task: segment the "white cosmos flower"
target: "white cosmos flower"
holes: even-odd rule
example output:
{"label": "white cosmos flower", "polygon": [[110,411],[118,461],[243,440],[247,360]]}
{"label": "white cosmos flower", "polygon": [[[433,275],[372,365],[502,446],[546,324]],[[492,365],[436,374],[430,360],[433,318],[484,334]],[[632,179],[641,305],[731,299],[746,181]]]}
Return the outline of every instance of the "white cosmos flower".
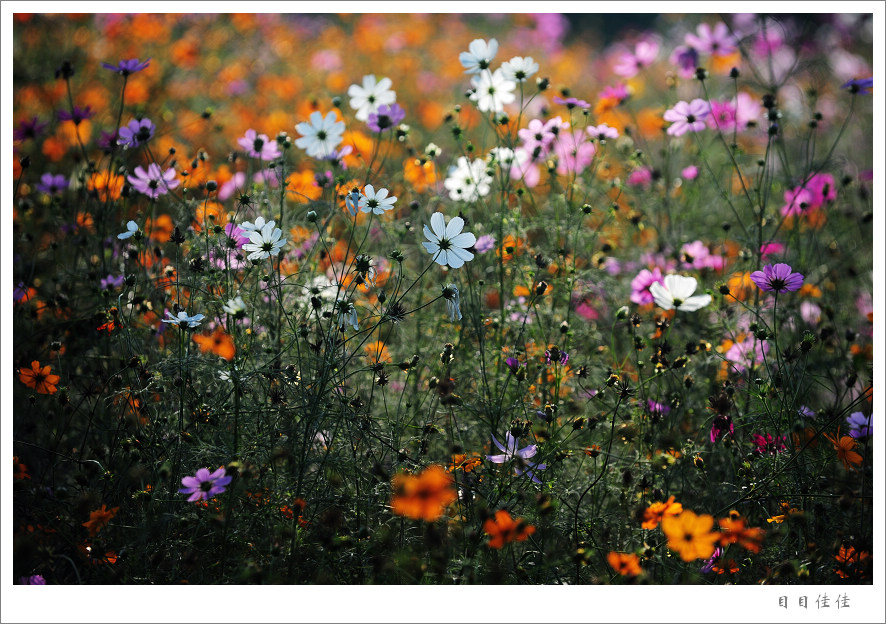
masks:
{"label": "white cosmos flower", "polygon": [[504,76],[507,80],[518,82],[525,82],[526,79],[536,73],[539,69],[539,65],[534,61],[532,57],[522,57],[516,56],[502,64],[501,69]]}
{"label": "white cosmos flower", "polygon": [[459,217],[452,218],[447,225],[443,214],[437,211],[430,218],[431,228],[424,226],[424,234],[428,241],[422,243],[428,253],[432,254],[436,262],[442,266],[449,266],[453,268],[459,268],[467,261],[473,260],[474,254],[466,250],[477,242],[474,234],[467,232],[462,232],[464,225],[463,219]]}
{"label": "white cosmos flower", "polygon": [[497,40],[493,38],[488,43],[482,39],[475,39],[469,45],[469,51],[460,53],[459,60],[466,69],[465,73],[473,74],[478,73],[489,67],[498,50],[498,44]]}
{"label": "white cosmos flower", "polygon": [[501,68],[492,73],[484,72],[472,78],[471,81],[474,91],[470,96],[471,100],[477,103],[478,109],[482,112],[502,112],[505,104],[509,104],[515,100],[515,93],[516,83],[506,78]]}
{"label": "white cosmos flower", "polygon": [[474,201],[489,194],[493,178],[487,171],[487,162],[482,159],[476,159],[470,163],[466,157],[459,157],[456,167],[451,170],[448,176],[444,181],[444,186],[449,192],[450,198],[454,200]]}
{"label": "white cosmos flower", "polygon": [[697,280],[693,277],[671,274],[664,277],[664,284],[655,281],[649,288],[649,292],[653,295],[654,301],[658,306],[665,310],[695,311],[711,303],[712,297],[708,294],[692,296],[697,287]]}
{"label": "white cosmos flower", "polygon": [[239,225],[239,227],[247,237],[253,232],[260,232],[268,223],[273,228],[275,221],[266,222],[263,216],[256,217],[255,223],[248,222],[244,222]]}
{"label": "white cosmos flower", "polygon": [[373,212],[378,215],[386,211],[393,209],[393,205],[397,200],[396,196],[388,197],[388,190],[382,187],[376,192],[372,184],[366,185],[358,202],[358,206],[361,211],[365,213]]}
{"label": "white cosmos flower", "polygon": [[263,228],[259,231],[254,231],[249,234],[250,242],[243,245],[242,249],[246,252],[250,252],[247,257],[248,260],[265,259],[270,257],[270,255],[278,255],[283,246],[287,243],[287,239],[282,239],[282,231],[278,228],[274,227],[275,223],[273,221],[265,224]]}
{"label": "white cosmos flower", "polygon": [[356,84],[350,86],[348,92],[351,108],[357,111],[355,115],[356,119],[366,122],[370,113],[376,113],[381,105],[390,105],[396,102],[396,92],[390,90],[393,81],[386,77],[377,81],[375,75],[371,74],[363,77],[362,87]]}
{"label": "white cosmos flower", "polygon": [[205,317],[203,314],[197,314],[193,316],[189,316],[186,311],[180,311],[175,317],[168,309],[165,314],[170,318],[166,319],[162,319],[162,322],[167,323],[176,324],[183,328],[187,327],[192,328],[198,326]]}
{"label": "white cosmos flower", "polygon": [[345,129],[345,122],[337,121],[335,112],[331,111],[324,118],[319,111],[313,111],[309,118],[309,122],[303,122],[296,124],[295,128],[302,136],[295,141],[296,146],[306,151],[309,156],[316,158],[325,158],[331,155],[342,141],[342,135]]}
{"label": "white cosmos flower", "polygon": [[228,300],[227,304],[222,307],[223,311],[236,318],[242,318],[246,316],[246,305],[241,296],[237,296],[236,298]]}

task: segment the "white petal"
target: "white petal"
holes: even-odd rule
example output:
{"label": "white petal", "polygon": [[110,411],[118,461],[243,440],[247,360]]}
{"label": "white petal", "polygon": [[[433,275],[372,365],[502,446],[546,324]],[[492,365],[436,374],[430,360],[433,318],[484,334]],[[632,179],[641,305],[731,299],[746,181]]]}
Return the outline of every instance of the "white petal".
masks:
{"label": "white petal", "polygon": [[435,212],[431,217],[430,221],[433,231],[436,236],[437,240],[441,240],[445,237],[446,229],[445,220],[443,214],[439,212]]}
{"label": "white petal", "polygon": [[433,255],[437,253],[440,249],[439,245],[434,242],[423,242],[422,244],[428,252]]}
{"label": "white petal", "polygon": [[669,310],[673,308],[673,299],[670,292],[659,282],[654,282],[649,288],[650,293],[653,295],[655,303],[664,310]]}
{"label": "white petal", "polygon": [[450,249],[452,250],[448,250],[447,260],[446,264],[447,264],[452,268],[459,268],[463,265],[465,261],[457,255],[456,256],[455,250]]}
{"label": "white petal", "polygon": [[464,226],[464,220],[460,217],[453,217],[449,222],[446,228],[445,234],[446,238],[450,240],[460,234]]}
{"label": "white petal", "polygon": [[467,248],[472,246],[476,243],[476,239],[475,235],[469,232],[464,232],[449,239],[450,243],[455,246],[462,248]]}
{"label": "white petal", "polygon": [[686,300],[695,292],[697,285],[697,280],[693,277],[672,274],[665,277],[664,280],[665,285],[669,291],[672,299],[677,299]]}
{"label": "white petal", "polygon": [[695,311],[710,304],[712,300],[711,296],[707,294],[703,295],[699,295],[690,297],[681,304],[678,309],[682,311]]}

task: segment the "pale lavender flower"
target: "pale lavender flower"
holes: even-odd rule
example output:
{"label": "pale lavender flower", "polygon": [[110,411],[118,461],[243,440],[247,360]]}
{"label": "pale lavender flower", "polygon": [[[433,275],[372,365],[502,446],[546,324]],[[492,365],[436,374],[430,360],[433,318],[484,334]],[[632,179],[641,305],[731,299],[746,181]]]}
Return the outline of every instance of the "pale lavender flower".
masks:
{"label": "pale lavender flower", "polygon": [[109,70],[114,71],[123,76],[127,77],[132,74],[141,71],[150,65],[150,58],[142,62],[141,63],[137,57],[132,59],[124,60],[119,61],[117,65],[112,65],[106,62],[102,62],[102,67]]}
{"label": "pale lavender flower", "polygon": [[125,126],[119,128],[117,143],[126,148],[133,148],[145,143],[154,136],[155,131],[155,127],[150,119],[145,118],[140,120],[133,119]]}
{"label": "pale lavender flower", "polygon": [[483,235],[478,238],[474,246],[476,251],[481,254],[485,253],[493,249],[495,245],[495,237],[492,235],[486,234],[488,235]]}
{"label": "pale lavender flower", "polygon": [[169,190],[173,189],[179,186],[179,182],[176,178],[176,173],[174,169],[169,167],[164,173],[156,163],[151,163],[146,172],[141,166],[137,166],[134,171],[134,175],[127,176],[127,179],[132,185],[135,190],[146,195],[154,200],[161,195],[167,194]]}
{"label": "pale lavender flower", "polygon": [[680,101],[672,108],[666,111],[663,116],[664,120],[672,124],[667,130],[667,134],[674,136],[681,136],[689,131],[698,132],[706,128],[705,120],[710,112],[710,108],[707,102],[699,97],[690,102]]}
{"label": "pale lavender flower", "polygon": [[492,439],[495,445],[502,453],[498,455],[487,455],[485,459],[493,463],[504,464],[516,459],[515,472],[518,477],[525,473],[536,483],[542,483],[534,474],[532,470],[544,470],[547,466],[544,464],[537,464],[526,461],[535,456],[537,452],[537,445],[530,445],[521,449],[517,448],[518,441],[509,430],[506,434],[506,445],[502,445],[493,434]]}
{"label": "pale lavender flower", "polygon": [[846,418],[846,421],[850,428],[849,435],[855,439],[867,437],[872,435],[872,415],[865,416],[862,412],[855,412]]}
{"label": "pale lavender flower", "polygon": [[245,132],[245,136],[238,139],[238,144],[246,151],[248,156],[266,161],[270,161],[280,157],[282,153],[279,148],[276,141],[271,141],[266,134],[257,134],[254,129],[250,129]]}
{"label": "pale lavender flower", "polygon": [[50,195],[59,194],[63,191],[68,188],[69,184],[68,180],[62,174],[54,175],[50,173],[45,173],[41,176],[41,180],[36,186],[37,190]]}
{"label": "pale lavender flower", "polygon": [[389,105],[383,105],[379,106],[376,112],[369,113],[367,124],[370,130],[379,133],[400,123],[405,117],[405,111],[396,103]]}

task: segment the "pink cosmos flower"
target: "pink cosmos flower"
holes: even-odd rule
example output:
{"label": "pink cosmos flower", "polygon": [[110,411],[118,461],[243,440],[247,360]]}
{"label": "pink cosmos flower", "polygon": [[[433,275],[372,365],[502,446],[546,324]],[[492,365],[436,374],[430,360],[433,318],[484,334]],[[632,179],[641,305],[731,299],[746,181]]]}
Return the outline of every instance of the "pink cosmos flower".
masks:
{"label": "pink cosmos flower", "polygon": [[638,42],[633,53],[628,52],[622,55],[613,69],[614,73],[625,78],[631,78],[635,76],[645,67],[647,67],[655,61],[659,51],[659,44],[649,39]]}
{"label": "pink cosmos flower", "polygon": [[651,186],[652,180],[652,171],[649,167],[644,167],[631,172],[628,177],[626,182],[628,186],[639,186],[647,190]]}
{"label": "pink cosmos flower", "polygon": [[695,180],[698,174],[698,169],[695,165],[690,165],[682,170],[681,175],[684,179],[689,180]]}
{"label": "pink cosmos flower", "polygon": [[269,139],[266,134],[257,134],[255,130],[251,129],[246,131],[245,136],[238,139],[238,143],[247,153],[250,157],[268,161],[279,158],[282,154],[276,142]]}
{"label": "pink cosmos flower", "polygon": [[680,101],[673,108],[666,111],[663,116],[664,120],[672,124],[667,130],[667,134],[674,136],[681,136],[689,131],[698,132],[705,129],[705,119],[710,113],[710,108],[707,102],[699,97],[690,102]]}
{"label": "pink cosmos flower", "polygon": [[752,337],[748,337],[741,341],[736,341],[724,355],[725,359],[730,363],[737,372],[742,372],[747,369],[763,362],[769,351],[769,343],[765,341],[759,341]]}
{"label": "pink cosmos flower", "polygon": [[635,278],[631,282],[631,287],[632,291],[630,297],[631,301],[640,305],[646,305],[654,302],[654,297],[649,291],[649,287],[654,283],[663,283],[663,276],[659,267],[654,267],[651,271],[647,269],[641,270]]}
{"label": "pink cosmos flower", "polygon": [[212,497],[225,491],[225,487],[232,481],[232,477],[226,475],[226,469],[221,467],[211,474],[207,468],[202,468],[198,470],[195,476],[189,476],[183,477],[181,481],[184,488],[179,489],[179,493],[190,494],[187,502],[195,502],[201,500],[207,500]]}
{"label": "pink cosmos flower", "polygon": [[582,131],[577,130],[568,133],[561,132],[558,139],[554,144],[554,151],[558,158],[557,172],[561,175],[573,174],[578,175],[590,164],[596,152],[596,146],[588,140],[586,134]]}
{"label": "pink cosmos flower", "polygon": [[715,25],[713,29],[708,24],[703,23],[698,26],[695,34],[690,33],[686,35],[684,40],[687,45],[703,53],[707,54],[728,55],[736,51],[736,44],[735,40],[730,33],[728,27],[722,21]]}

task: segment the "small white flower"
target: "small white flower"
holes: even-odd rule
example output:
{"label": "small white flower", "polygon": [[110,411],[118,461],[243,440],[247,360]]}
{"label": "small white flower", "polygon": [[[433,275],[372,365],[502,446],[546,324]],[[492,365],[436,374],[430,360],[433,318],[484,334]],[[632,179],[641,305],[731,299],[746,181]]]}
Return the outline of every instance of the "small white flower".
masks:
{"label": "small white flower", "polygon": [[127,224],[127,231],[124,232],[117,235],[117,238],[122,240],[127,239],[133,236],[138,230],[138,224],[134,221],[130,220]]}
{"label": "small white flower", "polygon": [[335,112],[331,111],[324,118],[319,111],[315,111],[310,114],[309,122],[302,122],[296,125],[296,129],[302,136],[295,141],[296,146],[305,150],[308,155],[315,158],[325,158],[331,156],[342,140],[342,136],[345,129],[345,122],[337,121]]}
{"label": "small white flower", "polygon": [[466,157],[459,157],[456,167],[450,170],[448,177],[444,181],[444,186],[449,192],[449,197],[454,200],[474,201],[489,194],[493,179],[487,170],[487,162],[482,159],[475,159],[471,164]]}
{"label": "small white flower", "polygon": [[236,318],[242,318],[246,316],[246,305],[241,296],[237,296],[236,298],[228,300],[227,304],[222,307],[223,311]]}
{"label": "small white flower", "polygon": [[265,224],[261,231],[254,231],[249,234],[250,242],[243,245],[242,250],[249,253],[246,260],[266,259],[271,255],[278,255],[283,246],[287,243],[287,240],[282,238],[282,231],[278,228],[274,227],[275,223],[272,221]]}
{"label": "small white flower", "polygon": [[197,314],[193,316],[189,316],[186,311],[180,311],[177,316],[173,316],[171,312],[167,310],[166,315],[170,318],[166,319],[162,319],[162,322],[167,323],[176,324],[183,328],[187,327],[192,328],[198,326],[205,317],[203,314]]}
{"label": "small white flower", "polygon": [[488,69],[492,60],[495,56],[498,50],[498,44],[497,40],[493,38],[487,42],[481,39],[475,39],[469,45],[469,51],[460,53],[459,60],[462,66],[466,68],[465,73],[474,74],[479,73],[483,70]]}
{"label": "small white flower", "polygon": [[388,197],[388,190],[382,187],[376,192],[373,185],[366,185],[364,189],[363,194],[359,199],[358,206],[362,212],[367,213],[372,212],[379,215],[386,211],[393,209],[393,205],[397,200],[396,196]]}
{"label": "small white flower", "polygon": [[447,225],[443,214],[435,211],[430,220],[431,228],[424,226],[424,234],[428,241],[422,243],[428,253],[434,256],[433,260],[442,266],[449,266],[453,268],[459,268],[467,261],[473,260],[474,254],[466,250],[477,242],[474,234],[467,232],[462,232],[464,225],[463,219],[459,217],[452,218]]}
{"label": "small white flower", "polygon": [[711,303],[712,297],[708,294],[692,296],[697,287],[697,280],[693,277],[671,274],[664,277],[664,284],[655,281],[649,288],[649,292],[653,295],[654,301],[658,306],[665,310],[695,311]]}
{"label": "small white flower", "polygon": [[351,216],[356,216],[362,196],[359,190],[355,188],[345,196],[345,203],[348,210]]}
{"label": "small white flower", "polygon": [[356,119],[366,122],[370,113],[376,113],[381,105],[390,105],[396,102],[396,92],[390,90],[393,81],[386,77],[377,81],[375,75],[370,74],[363,77],[362,87],[356,84],[350,86],[348,92],[351,108],[357,111],[355,115]]}
{"label": "small white flower", "polygon": [[356,308],[351,301],[339,300],[334,303],[338,313],[338,327],[340,331],[344,331],[346,325],[351,325],[355,331],[359,330],[358,318]]}
{"label": "small white flower", "polygon": [[516,96],[513,92],[516,87],[516,83],[506,78],[501,68],[492,73],[486,72],[480,74],[470,80],[474,90],[470,96],[471,100],[477,103],[478,109],[482,112],[503,112],[505,104],[513,102]]}
{"label": "small white flower", "polygon": [[428,157],[433,159],[440,155],[442,151],[440,147],[431,141],[425,148],[424,152]]}
{"label": "small white flower", "polygon": [[535,74],[539,69],[539,65],[534,61],[532,57],[522,57],[516,56],[502,64],[501,69],[503,74],[506,79],[517,82],[524,82],[529,77]]}

